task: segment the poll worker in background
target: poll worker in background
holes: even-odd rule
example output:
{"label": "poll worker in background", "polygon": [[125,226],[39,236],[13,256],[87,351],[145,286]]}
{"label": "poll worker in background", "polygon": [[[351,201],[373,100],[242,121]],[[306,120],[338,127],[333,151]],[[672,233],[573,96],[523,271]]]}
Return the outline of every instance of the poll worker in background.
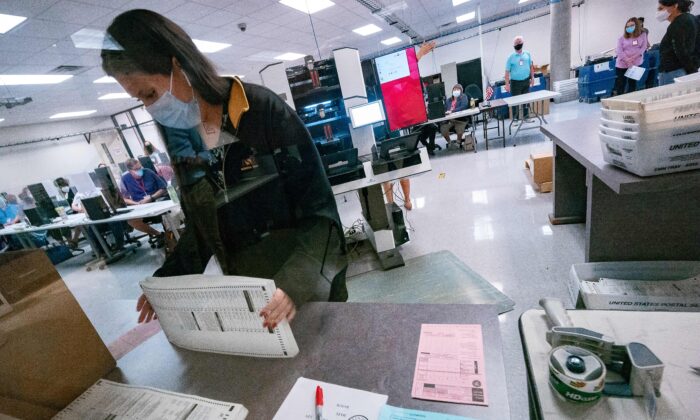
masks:
{"label": "poll worker in background", "polygon": [[[647,75],[645,83],[645,88],[648,89],[655,87],[655,82],[658,82],[658,77],[657,70],[659,63],[656,63],[655,67],[651,67],[647,69]],[[646,34],[647,42],[647,47],[649,51],[652,47],[649,29],[645,27],[645,17],[637,17],[638,20],[641,27],[642,33]]]}
{"label": "poll worker in background", "polygon": [[[468,95],[464,93],[463,87],[459,84],[455,84],[452,89],[452,96],[446,99],[445,107],[446,111],[445,114],[448,115],[469,109],[470,103],[470,99]],[[450,141],[450,129],[454,128],[457,136],[457,140],[460,148],[466,148],[464,134],[468,124],[468,117],[462,117],[464,118],[451,119],[441,124],[440,129],[442,135],[445,139],[449,147]]]}
{"label": "poll worker in background", "polygon": [[[510,55],[506,63],[505,80],[505,88],[513,96],[524,94],[529,92],[530,87],[534,86],[535,79],[534,78],[534,65],[531,54],[523,49],[524,45],[524,37],[519,35],[514,38],[513,45],[515,52]],[[526,121],[529,117],[529,106],[526,104],[522,106],[524,115],[521,117]],[[514,107],[512,111],[514,119],[520,119],[518,107]]]}
{"label": "poll worker in background", "polygon": [[[69,180],[63,177],[59,177],[54,180],[54,185],[58,188],[65,199],[71,208],[75,197],[75,193],[73,191],[70,187]],[[76,227],[77,228],[73,228],[70,234],[65,236],[69,237],[68,238],[67,242],[71,249],[78,249],[79,240],[81,235],[81,229]]]}
{"label": "poll worker in background", "polygon": [[[171,166],[163,162],[154,160],[153,162],[156,169],[157,174],[166,181],[167,184],[170,184],[174,176],[174,172]],[[143,149],[146,156],[153,159],[153,155],[161,152],[149,141],[144,141],[143,145]]]}
{"label": "poll worker in background", "polygon": [[[19,205],[8,202],[5,196],[8,194],[0,194],[0,225],[9,226],[18,223],[22,220],[22,213]],[[15,250],[22,249],[22,245],[16,237],[16,235],[9,235],[3,238],[11,250]]]}
{"label": "poll worker in background", "polygon": [[618,95],[636,91],[637,85],[634,79],[626,77],[625,75],[629,68],[642,65],[644,58],[644,54],[648,47],[648,42],[646,34],[642,30],[641,24],[637,18],[633,17],[626,22],[624,32],[618,40],[616,51],[616,79],[613,94]]}
{"label": "poll worker in background", "polygon": [[[106,37],[119,47],[102,50],[102,66],[106,73],[115,78],[128,93],[142,101],[159,126],[182,130],[197,129],[206,144],[220,144],[220,140],[227,138],[236,140],[211,149],[216,159],[212,171],[224,185],[215,185],[205,180],[181,191],[186,227],[178,243],[161,268],[154,273],[156,277],[201,274],[214,254],[210,240],[201,240],[207,234],[190,221],[194,210],[188,203],[206,196],[211,200],[239,184],[243,161],[253,156],[269,159],[276,170],[276,177],[249,194],[228,201],[218,209],[217,218],[220,236],[225,241],[227,274],[273,279],[278,287],[270,302],[260,313],[263,325],[273,327],[284,319],[291,320],[295,315],[297,306],[309,301],[347,301],[345,276],[347,265],[344,236],[334,197],[317,151],[306,128],[294,110],[270,89],[233,78],[221,77],[183,29],[162,15],[146,10],[131,10],[118,15],[108,27]],[[137,303],[141,321],[150,321],[155,314],[143,295]],[[182,167],[175,166],[176,178],[182,179]]]}
{"label": "poll worker in background", "polygon": [[[121,180],[122,186],[122,195],[127,205],[139,205],[153,202],[162,197],[167,196],[167,184],[164,179],[159,176],[153,171],[147,168],[143,168],[138,159],[132,158],[126,161],[127,172],[123,175]],[[142,219],[133,219],[128,221],[128,224],[137,230],[147,234],[153,237],[164,237],[164,234],[150,226]]]}
{"label": "poll worker in background", "polygon": [[[110,245],[113,251],[118,251],[123,250],[125,241],[125,227],[122,222],[111,222],[107,223],[102,223],[94,225],[97,231],[101,235],[105,235],[108,231],[112,233],[113,241]],[[83,199],[94,197],[100,194],[98,193],[90,194],[79,192],[73,196],[74,197],[71,203],[72,210],[77,213],[86,213],[82,203]],[[92,228],[88,227],[86,231],[92,243],[97,243],[98,241]]]}
{"label": "poll worker in background", "polygon": [[661,42],[660,47],[659,86],[675,83],[673,79],[697,72],[699,66],[696,48],[698,27],[697,20],[690,12],[694,2],[686,0],[659,0],[656,17],[661,22],[669,21],[670,24]]}

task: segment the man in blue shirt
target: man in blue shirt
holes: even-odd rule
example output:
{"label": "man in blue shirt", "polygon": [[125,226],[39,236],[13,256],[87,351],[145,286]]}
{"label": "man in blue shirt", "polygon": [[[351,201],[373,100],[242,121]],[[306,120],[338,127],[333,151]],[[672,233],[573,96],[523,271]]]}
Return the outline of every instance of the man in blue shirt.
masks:
{"label": "man in blue shirt", "polygon": [[[506,63],[505,76],[505,89],[514,96],[520,95],[529,92],[529,88],[534,85],[534,66],[531,55],[528,51],[523,50],[524,38],[521,36],[516,36],[513,42],[515,53],[511,54]],[[524,119],[528,120],[529,112],[529,108],[527,104],[523,106]],[[513,118],[519,120],[518,107],[513,107]]]}
{"label": "man in blue shirt", "polygon": [[[122,176],[123,196],[125,202],[129,205],[136,205],[150,203],[167,194],[167,185],[165,181],[153,171],[142,166],[138,159],[133,158],[126,161],[126,166],[129,171]],[[159,236],[163,234],[145,223],[143,219],[135,219],[128,222],[132,227],[151,236]]]}

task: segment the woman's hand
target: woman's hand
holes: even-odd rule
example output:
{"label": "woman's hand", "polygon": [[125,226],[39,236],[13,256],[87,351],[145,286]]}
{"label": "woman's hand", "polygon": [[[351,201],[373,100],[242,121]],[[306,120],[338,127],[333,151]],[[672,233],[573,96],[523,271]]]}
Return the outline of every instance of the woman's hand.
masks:
{"label": "woman's hand", "polygon": [[276,289],[270,302],[260,311],[260,316],[264,317],[263,327],[270,328],[274,328],[285,319],[290,321],[296,316],[296,308],[294,303],[288,295],[282,289]]}
{"label": "woman's hand", "polygon": [[144,294],[142,294],[137,301],[137,305],[136,309],[140,314],[138,319],[138,323],[149,322],[153,320],[157,319],[157,316]]}

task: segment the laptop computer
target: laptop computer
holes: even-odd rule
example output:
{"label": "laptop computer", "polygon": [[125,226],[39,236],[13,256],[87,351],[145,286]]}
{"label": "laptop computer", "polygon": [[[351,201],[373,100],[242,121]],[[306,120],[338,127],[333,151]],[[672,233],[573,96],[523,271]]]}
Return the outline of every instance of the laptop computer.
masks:
{"label": "laptop computer", "polygon": [[116,211],[110,207],[101,195],[96,197],[84,198],[81,201],[83,207],[87,215],[90,220],[102,220],[107,219],[113,216],[130,212],[133,209],[119,209]]}
{"label": "laptop computer", "polygon": [[414,153],[417,149],[418,139],[420,132],[413,133],[396,138],[390,138],[381,142],[378,148],[379,150],[378,154],[380,159],[387,160],[408,156]]}

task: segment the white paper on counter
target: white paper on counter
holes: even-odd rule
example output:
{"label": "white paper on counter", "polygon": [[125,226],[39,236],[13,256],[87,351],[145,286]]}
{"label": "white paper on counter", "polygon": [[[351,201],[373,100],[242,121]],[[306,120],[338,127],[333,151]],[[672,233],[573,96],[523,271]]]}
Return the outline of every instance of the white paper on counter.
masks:
{"label": "white paper on counter", "polygon": [[381,409],[386,403],[389,396],[314,380],[300,377],[295,384],[272,420],[315,420],[315,403],[316,387],[320,386],[323,391],[324,400],[323,413],[323,420],[342,420],[357,419],[378,420]]}
{"label": "white paper on counter", "polygon": [[122,384],[105,380],[99,380],[68,406],[53,418],[56,420],[90,420],[94,419],[131,420],[179,420],[183,419],[192,420],[244,420],[249,412],[243,405],[224,402],[147,387],[142,387]]}

